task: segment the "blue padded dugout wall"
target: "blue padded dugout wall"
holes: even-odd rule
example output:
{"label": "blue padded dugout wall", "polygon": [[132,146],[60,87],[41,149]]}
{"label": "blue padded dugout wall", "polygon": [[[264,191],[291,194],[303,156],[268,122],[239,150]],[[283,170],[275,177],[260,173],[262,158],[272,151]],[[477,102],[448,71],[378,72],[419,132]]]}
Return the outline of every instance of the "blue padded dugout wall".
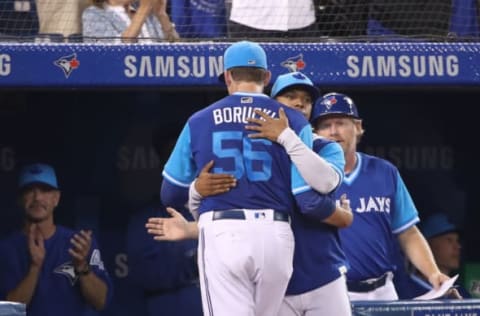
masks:
{"label": "blue padded dugout wall", "polygon": [[[229,43],[205,43],[164,43],[148,45],[136,44],[125,45],[119,44],[60,44],[56,43],[42,44],[0,44],[0,87],[122,87],[126,86],[139,87],[162,87],[221,86],[216,77],[223,71],[223,52]],[[480,84],[480,43],[441,43],[400,42],[396,43],[263,43],[269,59],[269,65],[274,77],[285,72],[299,70],[310,76],[316,84],[327,85],[357,86],[380,85],[416,85],[454,85],[471,86]]]}
{"label": "blue padded dugout wall", "polygon": [[[159,190],[161,159],[155,155],[151,142],[151,131],[161,126],[163,141],[175,138],[189,114],[224,95],[226,89],[216,78],[222,71],[222,53],[229,43],[183,43],[146,45],[44,44],[14,44],[0,43],[0,114],[0,199],[3,209],[0,215],[0,234],[14,227],[15,213],[15,185],[18,168],[23,160],[39,153],[56,166],[63,192],[61,204],[56,215],[60,223],[92,228],[96,231],[103,250],[101,255],[115,282],[114,303],[101,315],[112,316],[143,315],[144,304],[139,290],[128,282],[129,264],[125,249],[126,227],[129,216]],[[300,43],[294,44],[264,43],[273,77],[295,69],[307,73],[321,87],[344,87],[338,92],[358,87],[352,95],[359,106],[367,128],[366,138],[362,142],[367,152],[384,156],[398,165],[420,211],[433,213],[440,206],[458,215],[458,221],[463,222],[463,210],[470,209],[465,220],[470,232],[477,232],[476,176],[470,171],[476,157],[470,153],[472,127],[477,123],[477,117],[454,110],[479,100],[480,88],[465,92],[449,89],[454,86],[475,88],[479,86],[480,45],[473,43]],[[382,308],[356,305],[355,315],[396,315],[404,315],[403,307]],[[447,308],[435,314],[416,310],[413,315],[456,315]],[[478,238],[475,234],[465,249],[477,253]],[[456,316],[475,315],[464,310]],[[412,86],[426,91],[408,90]],[[382,91],[370,91],[379,86]],[[113,92],[107,88],[122,88]],[[407,90],[393,91],[406,86]]]}

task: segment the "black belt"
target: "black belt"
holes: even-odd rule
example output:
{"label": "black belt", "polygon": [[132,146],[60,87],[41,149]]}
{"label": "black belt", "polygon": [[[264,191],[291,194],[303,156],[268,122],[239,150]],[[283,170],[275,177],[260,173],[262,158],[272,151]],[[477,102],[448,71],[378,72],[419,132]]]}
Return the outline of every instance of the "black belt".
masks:
{"label": "black belt", "polygon": [[353,292],[369,292],[374,290],[385,285],[388,277],[389,273],[386,273],[380,277],[376,279],[371,280],[355,281],[347,281],[347,283],[348,291]]}
{"label": "black belt", "polygon": [[[261,218],[262,214],[262,211],[257,211],[253,210],[247,211],[240,209],[231,209],[229,210],[213,211],[212,221],[213,220],[231,219],[240,220],[245,220],[246,218],[245,212],[256,212],[256,216],[258,213],[258,218]],[[289,215],[285,213],[277,211],[273,211],[273,220],[276,221],[280,221],[289,222]]]}

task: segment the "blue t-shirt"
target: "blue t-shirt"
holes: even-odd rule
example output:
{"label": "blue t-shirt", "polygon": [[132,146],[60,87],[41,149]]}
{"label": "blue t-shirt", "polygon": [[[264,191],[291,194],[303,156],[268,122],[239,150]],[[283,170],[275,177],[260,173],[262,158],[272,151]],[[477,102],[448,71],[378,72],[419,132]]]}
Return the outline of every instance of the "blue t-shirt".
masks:
{"label": "blue t-shirt", "polygon": [[224,37],[226,34],[226,29],[225,0],[204,0],[200,1],[196,0],[176,0],[170,2],[171,12],[170,17],[175,24],[180,37],[185,38],[215,38]]}
{"label": "blue t-shirt", "polygon": [[[45,247],[46,255],[42,266],[42,270],[32,299],[27,308],[27,315],[32,316],[66,316],[85,315],[88,311],[92,312],[94,308],[87,304],[81,293],[80,282],[74,272],[74,268],[71,257],[68,251],[72,246],[70,241],[75,233],[73,230],[57,225],[54,235],[45,241]],[[24,278],[29,270],[31,261],[28,246],[28,236],[19,230],[0,242],[0,299],[5,299],[8,292],[14,289]],[[96,240],[92,238],[91,250],[89,255],[91,270],[106,283],[108,288],[107,303],[111,300],[113,287],[109,276],[104,266]]]}

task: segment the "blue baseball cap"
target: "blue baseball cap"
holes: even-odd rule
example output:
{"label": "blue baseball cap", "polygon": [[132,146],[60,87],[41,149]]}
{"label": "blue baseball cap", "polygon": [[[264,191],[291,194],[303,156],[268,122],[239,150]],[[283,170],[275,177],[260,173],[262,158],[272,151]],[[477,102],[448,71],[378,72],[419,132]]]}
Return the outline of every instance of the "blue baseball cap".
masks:
{"label": "blue baseball cap", "polygon": [[430,216],[424,221],[421,222],[419,226],[420,229],[425,238],[427,239],[445,234],[452,232],[459,232],[459,229],[455,225],[451,223],[446,215],[442,213],[437,213]]}
{"label": "blue baseball cap", "polygon": [[314,122],[318,119],[321,118],[334,115],[339,116],[345,116],[360,119],[358,111],[356,106],[352,99],[346,95],[339,93],[333,92],[324,95],[316,101],[312,113],[311,121]]}
{"label": "blue baseball cap", "polygon": [[[224,67],[224,71],[228,70],[235,67],[253,67],[258,68],[267,69],[267,59],[266,54],[264,50],[259,44],[249,41],[239,41],[229,46],[224,53],[223,59]],[[219,80],[223,82],[224,80],[224,72],[219,76]]]}
{"label": "blue baseball cap", "polygon": [[319,97],[320,93],[319,89],[315,87],[313,83],[307,76],[300,72],[293,72],[278,76],[272,88],[271,93],[271,97],[274,98],[280,94],[282,94],[286,89],[293,88],[298,88],[305,89],[311,96],[313,103]]}
{"label": "blue baseball cap", "polygon": [[36,163],[25,166],[20,173],[18,184],[18,188],[21,189],[29,185],[34,184],[44,184],[56,189],[58,189],[57,178],[54,169],[50,165],[39,163]]}

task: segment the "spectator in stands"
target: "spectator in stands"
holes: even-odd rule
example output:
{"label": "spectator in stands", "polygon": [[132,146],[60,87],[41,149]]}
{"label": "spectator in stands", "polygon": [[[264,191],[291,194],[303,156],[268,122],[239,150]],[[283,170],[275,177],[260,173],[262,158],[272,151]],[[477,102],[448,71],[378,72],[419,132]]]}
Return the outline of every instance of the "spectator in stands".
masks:
{"label": "spectator in stands", "polygon": [[[158,196],[148,206],[134,213],[131,218],[128,226],[127,241],[127,253],[129,264],[129,279],[132,284],[142,288],[146,302],[148,316],[160,315],[197,316],[203,315],[196,257],[197,247],[197,240],[190,240],[166,242],[158,242],[144,229],[149,217],[170,217],[165,208],[161,203]],[[193,220],[188,210],[181,213],[189,220]]]}
{"label": "spectator in stands", "polygon": [[171,18],[175,24],[178,32],[182,38],[221,38],[226,36],[226,25],[225,0],[205,0],[201,1],[195,0],[176,0],[171,2],[170,6],[171,10]]}
{"label": "spectator in stands", "polygon": [[87,0],[36,0],[39,22],[39,33],[48,34],[61,34],[65,37],[78,34],[81,34],[81,15],[87,4]]}
{"label": "spectator in stands", "polygon": [[477,0],[452,0],[452,8],[449,31],[449,37],[454,38],[470,37],[474,37],[478,38],[480,35],[480,21],[479,8],[480,2]]}
{"label": "spectator in stands", "polygon": [[[461,252],[460,235],[459,229],[449,221],[448,217],[443,213],[435,213],[422,222],[419,226],[422,233],[426,239],[431,249],[438,267],[444,275],[452,276],[457,273],[460,267]],[[421,273],[413,267],[411,263],[407,262],[406,267],[408,274],[406,279],[398,279],[397,286],[399,288],[399,295],[401,299],[410,299],[421,295],[432,289],[432,287]],[[456,291],[450,291],[446,297],[450,298],[470,297],[469,292],[457,283],[456,286]]]}
{"label": "spectator in stands", "polygon": [[167,0],[140,0],[138,8],[133,5],[134,0],[90,0],[92,5],[85,9],[82,16],[84,41],[94,40],[95,41],[133,42],[139,40],[142,42],[150,42],[160,40],[176,41],[180,38],[166,11]]}
{"label": "spectator in stands", "polygon": [[316,36],[315,14],[314,1],[310,0],[285,1],[279,2],[255,0],[232,0],[228,24],[228,33],[230,38],[262,38],[291,37],[295,38]]}
{"label": "spectator in stands", "polygon": [[60,193],[54,169],[49,165],[37,163],[26,166],[21,172],[19,179],[19,202],[25,212],[25,220],[23,228],[0,242],[0,299],[27,304],[27,314],[31,316],[41,315],[66,316],[85,315],[89,310],[103,310],[112,297],[112,284],[102,261],[100,251],[91,230],[74,231],[54,223],[54,211],[60,201]]}
{"label": "spectator in stands", "polygon": [[351,0],[315,0],[318,26],[320,36],[335,37],[368,36],[390,41],[404,40],[412,37],[428,39],[437,38],[448,38],[452,39],[466,37],[476,37],[480,36],[478,9],[477,0],[404,0],[400,1],[380,0],[359,1]]}

